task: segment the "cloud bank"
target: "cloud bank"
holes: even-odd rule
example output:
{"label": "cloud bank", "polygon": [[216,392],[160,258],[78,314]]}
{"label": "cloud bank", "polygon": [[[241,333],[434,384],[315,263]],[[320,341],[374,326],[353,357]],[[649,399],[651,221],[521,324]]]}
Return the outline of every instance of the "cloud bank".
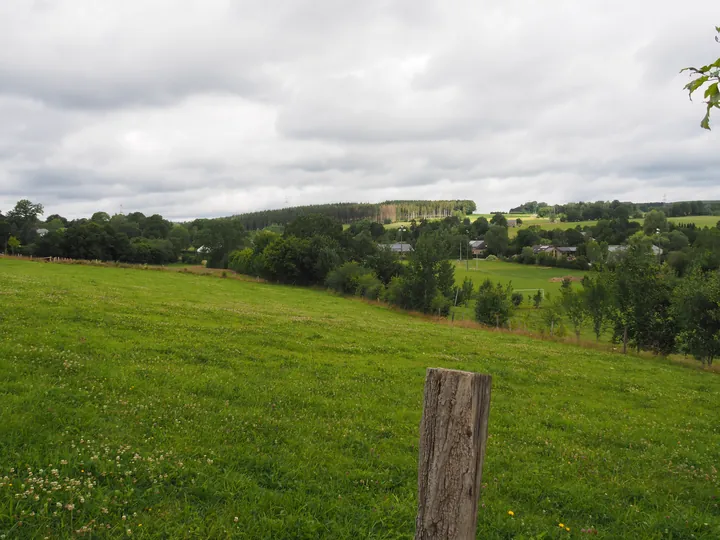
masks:
{"label": "cloud bank", "polygon": [[0,210],[7,210],[21,197],[44,203],[48,212],[78,217],[97,211],[160,213],[172,219],[225,215],[267,208],[338,201],[374,202],[401,198],[471,198],[482,211],[500,210],[531,199],[559,202],[596,199],[655,200],[720,199],[720,128],[709,133],[698,128],[704,109],[684,96],[681,67],[706,63],[720,55],[712,30],[720,21],[720,5],[714,0],[693,0],[692,6],[674,1],[559,0],[535,1],[337,0],[242,2],[227,0],[132,0],[108,3],[91,0],[40,0],[0,3]]}

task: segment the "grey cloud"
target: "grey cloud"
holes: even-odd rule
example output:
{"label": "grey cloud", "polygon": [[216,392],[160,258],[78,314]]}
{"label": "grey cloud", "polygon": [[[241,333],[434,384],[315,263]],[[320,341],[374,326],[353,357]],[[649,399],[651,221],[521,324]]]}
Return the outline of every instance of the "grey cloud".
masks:
{"label": "grey cloud", "polygon": [[9,208],[20,196],[35,199],[63,215],[81,215],[97,209],[156,212],[175,218],[220,215],[279,206],[348,200],[373,201],[394,198],[470,197],[485,211],[516,205],[523,199],[549,200],[636,198],[720,198],[718,134],[699,132],[702,104],[689,102],[681,89],[687,79],[676,74],[682,67],[717,58],[720,49],[712,39],[713,20],[720,24],[720,8],[715,0],[697,0],[692,11],[672,0],[588,0],[583,2],[507,0],[441,2],[436,0],[300,1],[239,2],[187,0],[180,10],[172,0],[131,0],[103,5],[92,0],[59,0],[54,2],[0,3],[0,206]]}

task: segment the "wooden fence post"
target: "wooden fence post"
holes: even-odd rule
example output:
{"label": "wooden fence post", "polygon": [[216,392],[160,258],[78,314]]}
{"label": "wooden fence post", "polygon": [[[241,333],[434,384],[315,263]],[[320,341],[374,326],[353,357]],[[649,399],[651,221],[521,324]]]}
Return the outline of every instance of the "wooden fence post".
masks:
{"label": "wooden fence post", "polygon": [[482,472],[487,439],[491,384],[491,376],[482,374],[436,368],[428,368],[424,392],[424,408],[420,427],[419,468],[418,474],[419,496],[415,540],[436,539],[470,540],[475,538]]}

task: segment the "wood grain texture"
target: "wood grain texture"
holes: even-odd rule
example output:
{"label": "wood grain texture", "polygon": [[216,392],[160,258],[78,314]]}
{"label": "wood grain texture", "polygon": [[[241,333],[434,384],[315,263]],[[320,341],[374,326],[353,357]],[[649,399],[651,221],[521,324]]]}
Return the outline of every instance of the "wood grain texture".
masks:
{"label": "wood grain texture", "polygon": [[419,494],[418,511],[416,521],[416,539],[475,539],[478,505],[488,429],[491,383],[491,376],[468,372],[435,368],[428,368],[424,393],[424,406],[420,429],[419,464],[418,478]]}

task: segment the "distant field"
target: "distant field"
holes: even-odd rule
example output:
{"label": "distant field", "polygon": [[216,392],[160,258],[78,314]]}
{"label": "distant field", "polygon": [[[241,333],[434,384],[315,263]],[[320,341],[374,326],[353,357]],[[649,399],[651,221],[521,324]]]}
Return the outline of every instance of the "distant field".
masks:
{"label": "distant field", "polygon": [[668,221],[676,223],[693,223],[700,227],[715,227],[720,221],[720,216],[690,216],[686,217],[672,217],[668,218]]}
{"label": "distant field", "polygon": [[499,261],[489,261],[475,259],[468,261],[455,261],[455,274],[457,283],[462,283],[466,276],[472,279],[476,287],[486,279],[505,284],[512,283],[514,289],[543,289],[550,292],[556,292],[560,290],[561,282],[552,282],[551,279],[571,276],[582,278],[587,272],[557,268],[552,268],[535,265],[528,265]]}
{"label": "distant field", "polygon": [[[318,291],[182,273],[25,262],[0,258],[0,534],[8,538],[295,538],[412,538],[416,505],[418,437],[425,368],[435,366],[491,373],[493,380],[488,449],[484,469],[478,538],[584,538],[582,528],[597,527],[597,538],[720,538],[718,491],[720,376],[665,361],[608,354],[563,344],[433,322],[390,309]],[[512,282],[525,285],[542,283],[547,274],[525,275],[519,265]]]}
{"label": "distant field", "polygon": [[[534,265],[525,265],[500,261],[471,260],[462,262],[455,261],[455,271],[456,283],[461,284],[466,277],[472,278],[475,291],[485,279],[490,279],[493,283],[512,284],[513,290],[520,290],[524,296],[524,301],[514,315],[512,319],[513,328],[522,328],[539,334],[542,328],[541,316],[543,307],[535,310],[529,296],[534,295],[537,289],[542,289],[546,303],[559,294],[562,283],[561,278],[568,276],[578,279],[582,279],[586,272],[557,268],[553,268]],[[464,320],[474,320],[474,302],[470,301],[468,306],[460,306],[453,308],[454,315]],[[591,341],[596,339],[589,328],[585,328],[580,337]],[[609,337],[604,337],[602,341],[610,341]],[[574,286],[579,287],[578,283],[574,281]]]}
{"label": "distant field", "polygon": [[[558,220],[553,223],[547,218],[542,218],[534,217],[529,214],[505,214],[506,218],[511,219],[522,219],[521,229],[532,225],[537,225],[544,229],[557,229],[566,230],[580,226],[582,227],[595,225],[598,221],[562,222]],[[713,228],[720,220],[720,216],[690,216],[686,217],[680,218],[672,217],[667,219],[671,222],[678,223],[694,223],[700,227],[708,226]],[[385,229],[395,229],[401,226],[410,227],[410,221],[402,221],[385,225]],[[488,220],[492,218],[492,214],[475,214],[466,216],[473,222],[480,217],[484,217]],[[514,238],[517,234],[518,228],[509,228],[509,234],[510,238]],[[642,223],[643,219],[634,219],[634,221]],[[350,225],[344,225],[347,229]]]}

